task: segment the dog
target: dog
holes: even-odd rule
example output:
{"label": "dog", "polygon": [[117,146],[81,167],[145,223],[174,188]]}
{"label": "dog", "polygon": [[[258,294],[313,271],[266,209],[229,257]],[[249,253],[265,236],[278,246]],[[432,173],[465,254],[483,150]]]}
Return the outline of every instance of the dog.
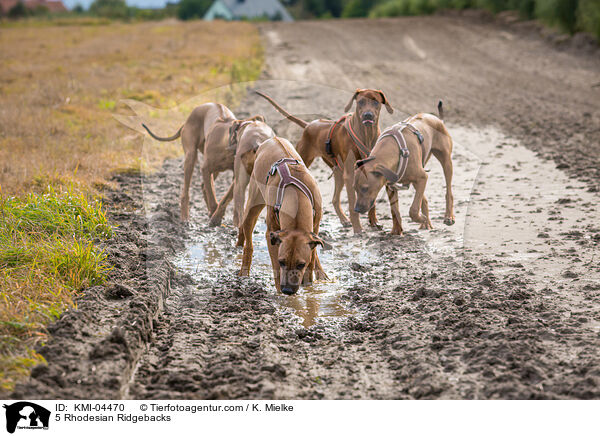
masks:
{"label": "dog", "polygon": [[372,208],[382,187],[386,186],[392,214],[393,225],[391,235],[402,235],[403,230],[398,205],[398,189],[406,189],[410,183],[415,187],[415,194],[409,213],[412,220],[419,223],[421,229],[432,229],[427,200],[424,193],[428,177],[424,167],[433,153],[442,166],[446,183],[446,206],[444,223],[452,226],[455,222],[452,188],[453,165],[451,156],[453,145],[451,137],[443,122],[443,108],[441,100],[438,104],[439,118],[431,114],[420,113],[394,125],[382,133],[370,154],[367,158],[356,162],[354,181],[354,188],[357,198],[355,209],[356,213],[365,213]]}
{"label": "dog", "polygon": [[[230,143],[230,138],[244,121],[265,120],[260,116],[253,117],[246,120],[238,120],[230,109],[219,103],[206,103],[195,108],[186,121],[175,134],[169,137],[160,137],[154,134],[145,124],[141,124],[153,138],[160,141],[172,141],[181,137],[185,155],[184,164],[184,181],[181,196],[181,220],[185,222],[189,221],[189,189],[195,165],[198,159],[198,152],[203,153],[204,157],[202,168],[203,192],[209,215],[212,216],[218,206],[214,186],[214,178],[221,172],[227,170],[233,170],[235,150]],[[224,196],[225,206],[230,202],[233,194],[233,184]]]}
{"label": "dog", "polygon": [[267,226],[266,239],[273,270],[275,285],[278,290],[287,295],[293,295],[298,291],[300,284],[311,284],[314,272],[317,279],[328,279],[319,261],[316,246],[325,244],[318,236],[320,222],[322,215],[322,199],[316,182],[291,143],[283,138],[273,137],[262,143],[257,151],[249,186],[248,202],[245,210],[243,222],[239,229],[237,246],[243,246],[242,264],[239,276],[249,276],[253,253],[252,234],[258,218],[262,210],[267,207],[266,222]]}
{"label": "dog", "polygon": [[[290,114],[271,98],[263,93],[256,91],[256,93],[267,100],[284,116],[304,129],[296,148],[308,168],[316,157],[321,157],[326,164],[333,169],[335,184],[334,193],[332,201],[335,211],[344,227],[352,226],[355,234],[363,231],[359,218],[359,214],[355,212],[354,177],[354,162],[367,157],[380,134],[379,123],[380,107],[385,106],[389,114],[393,113],[393,109],[384,93],[380,90],[368,89],[357,89],[344,109],[347,113],[356,101],[356,112],[348,113],[337,121],[324,119],[315,120],[309,123]],[[340,207],[340,195],[344,184],[348,196],[350,221]],[[375,205],[369,212],[369,224],[373,227],[378,227]]]}
{"label": "dog", "polygon": [[[230,138],[230,145],[236,148],[233,169],[234,173],[233,182],[229,189],[233,189],[233,200],[234,204],[233,219],[234,227],[239,228],[244,210],[245,197],[246,189],[250,181],[250,176],[253,170],[256,152],[260,144],[270,138],[275,136],[273,130],[262,119],[253,119],[255,120],[241,122]],[[231,196],[225,195],[217,207],[210,220],[209,225],[214,226],[220,225]]]}

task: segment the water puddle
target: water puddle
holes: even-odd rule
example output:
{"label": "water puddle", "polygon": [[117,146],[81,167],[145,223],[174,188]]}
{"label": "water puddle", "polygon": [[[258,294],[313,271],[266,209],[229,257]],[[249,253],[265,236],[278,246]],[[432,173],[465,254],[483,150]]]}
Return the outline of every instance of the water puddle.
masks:
{"label": "water puddle", "polygon": [[[266,224],[261,216],[254,231],[254,253],[251,271],[251,279],[262,283],[274,296],[275,302],[284,310],[289,310],[296,316],[304,327],[309,327],[317,323],[319,319],[328,320],[340,319],[354,313],[346,307],[341,298],[347,287],[353,283],[353,279],[344,276],[343,272],[334,269],[334,265],[346,258],[361,258],[358,254],[359,247],[355,247],[343,255],[338,254],[338,249],[321,251],[319,255],[329,277],[328,280],[316,282],[309,286],[302,287],[296,295],[286,296],[277,292],[274,286],[272,268],[265,238]],[[217,229],[209,234],[205,228],[200,238],[189,242],[184,253],[176,259],[176,265],[196,279],[200,283],[217,282],[225,271],[229,274],[236,275],[241,264],[242,250],[232,246],[236,239],[227,235],[219,235]]]}

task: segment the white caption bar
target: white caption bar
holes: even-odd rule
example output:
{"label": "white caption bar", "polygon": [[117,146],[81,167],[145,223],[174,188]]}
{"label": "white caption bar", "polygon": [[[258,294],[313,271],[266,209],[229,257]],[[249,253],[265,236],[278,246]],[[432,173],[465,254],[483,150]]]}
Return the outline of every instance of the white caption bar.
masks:
{"label": "white caption bar", "polygon": [[35,430],[43,430],[42,435],[74,435],[78,436],[148,434],[199,435],[203,434],[270,435],[287,436],[301,433],[338,435],[395,434],[420,435],[533,435],[598,434],[597,420],[599,405],[597,401],[282,401],[53,401],[44,400],[11,401],[3,401],[5,407],[2,422],[4,434],[27,435],[41,435]]}

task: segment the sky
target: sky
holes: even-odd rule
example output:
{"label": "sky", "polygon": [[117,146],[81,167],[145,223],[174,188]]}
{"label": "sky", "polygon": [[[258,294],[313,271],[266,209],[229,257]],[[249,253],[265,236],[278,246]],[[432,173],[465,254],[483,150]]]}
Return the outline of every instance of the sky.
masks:
{"label": "sky", "polygon": [[[168,0],[126,0],[126,3],[130,6],[134,6],[148,8],[161,8],[165,6]],[[81,4],[86,10],[93,1],[94,0],[63,0],[63,2],[67,8],[72,9],[76,4]]]}

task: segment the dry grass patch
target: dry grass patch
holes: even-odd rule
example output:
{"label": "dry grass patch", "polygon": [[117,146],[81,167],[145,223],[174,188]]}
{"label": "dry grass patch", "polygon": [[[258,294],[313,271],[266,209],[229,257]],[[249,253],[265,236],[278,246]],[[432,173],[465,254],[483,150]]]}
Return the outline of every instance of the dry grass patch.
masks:
{"label": "dry grass patch", "polygon": [[[215,94],[207,91],[236,82],[256,80],[262,65],[262,51],[256,29],[249,23],[197,22],[182,23],[172,20],[137,24],[68,22],[55,26],[35,22],[0,24],[0,195],[0,390],[10,390],[18,379],[27,375],[30,367],[44,360],[34,350],[35,345],[44,340],[44,326],[58,317],[62,311],[75,305],[78,293],[85,287],[103,282],[108,269],[103,254],[95,244],[112,232],[100,204],[95,198],[94,188],[106,184],[112,171],[138,171],[158,165],[166,158],[182,153],[179,143],[144,143],[143,138],[114,119],[121,116],[127,126],[140,121],[121,100],[127,100],[130,107],[169,129],[172,123],[183,121],[193,106],[219,95],[225,104],[234,104],[244,87],[231,87]],[[169,122],[157,118],[169,114]]]}
{"label": "dry grass patch", "polygon": [[[0,136],[0,185],[4,194],[23,193],[32,189],[35,178],[42,176],[57,179],[73,179],[89,186],[105,182],[108,174],[116,168],[139,168],[142,163],[142,138],[113,120],[113,113],[127,113],[127,109],[118,103],[122,99],[135,99],[157,107],[175,107],[178,103],[216,87],[235,82],[257,79],[262,62],[262,54],[256,29],[249,23],[200,22],[172,21],[126,24],[54,26],[5,26],[0,33]],[[177,144],[162,144],[159,150],[151,154],[156,161],[146,163],[152,165],[180,152]]]}

